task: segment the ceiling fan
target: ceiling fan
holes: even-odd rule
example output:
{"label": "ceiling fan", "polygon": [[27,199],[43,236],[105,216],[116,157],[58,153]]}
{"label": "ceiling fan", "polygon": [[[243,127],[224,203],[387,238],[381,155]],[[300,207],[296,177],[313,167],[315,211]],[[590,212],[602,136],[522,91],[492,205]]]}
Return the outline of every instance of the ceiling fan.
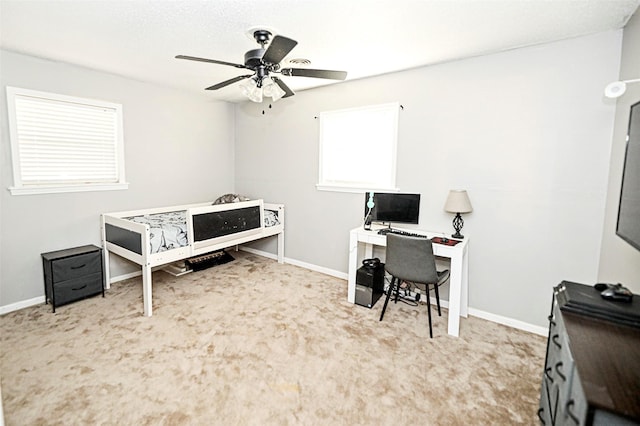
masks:
{"label": "ceiling fan", "polygon": [[282,80],[272,74],[276,73],[287,76],[298,76],[339,80],[345,80],[347,75],[346,71],[340,71],[300,68],[281,68],[280,63],[297,44],[297,41],[283,36],[277,35],[269,42],[272,33],[265,29],[258,29],[253,32],[253,37],[261,47],[257,49],[250,50],[244,54],[244,64],[240,64],[210,59],[181,55],[177,55],[176,58],[217,64],[252,70],[252,74],[241,75],[206,88],[205,90],[217,90],[232,84],[247,79],[251,79],[240,86],[243,92],[250,100],[261,103],[263,96],[271,97],[275,101],[281,98],[291,97],[295,94]]}

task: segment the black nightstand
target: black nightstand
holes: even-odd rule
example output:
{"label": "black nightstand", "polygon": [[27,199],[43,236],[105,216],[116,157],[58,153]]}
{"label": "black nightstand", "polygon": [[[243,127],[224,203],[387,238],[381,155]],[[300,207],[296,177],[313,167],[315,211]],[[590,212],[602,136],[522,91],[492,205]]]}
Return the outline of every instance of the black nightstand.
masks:
{"label": "black nightstand", "polygon": [[104,280],[102,256],[102,248],[92,245],[78,247],[41,254],[43,261],[46,303],[51,302],[54,313],[57,306],[65,304],[100,294],[104,297]]}

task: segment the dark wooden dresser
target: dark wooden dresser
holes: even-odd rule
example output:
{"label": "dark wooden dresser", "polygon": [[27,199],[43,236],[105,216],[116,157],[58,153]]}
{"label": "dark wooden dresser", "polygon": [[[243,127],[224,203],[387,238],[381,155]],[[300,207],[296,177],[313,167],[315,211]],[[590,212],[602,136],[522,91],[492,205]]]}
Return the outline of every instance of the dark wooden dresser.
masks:
{"label": "dark wooden dresser", "polygon": [[[541,387],[540,406],[538,414],[542,425],[640,425],[640,323],[636,323],[636,312],[640,315],[640,297],[635,296],[632,304],[604,301],[593,287],[575,283],[563,282],[554,289],[546,357]],[[614,303],[611,317],[607,317],[607,303]],[[625,312],[629,313],[630,317],[625,317]]]}
{"label": "dark wooden dresser", "polygon": [[104,297],[104,280],[102,256],[102,248],[92,245],[78,247],[41,254],[43,262],[46,303],[51,303],[54,313],[57,306],[100,294]]}

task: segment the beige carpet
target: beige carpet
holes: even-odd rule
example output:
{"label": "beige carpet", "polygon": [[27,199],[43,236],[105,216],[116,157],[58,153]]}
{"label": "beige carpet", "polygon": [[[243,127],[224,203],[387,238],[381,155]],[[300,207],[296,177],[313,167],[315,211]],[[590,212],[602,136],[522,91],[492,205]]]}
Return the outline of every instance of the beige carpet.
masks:
{"label": "beige carpet", "polygon": [[462,320],[459,339],[446,335],[447,313],[434,318],[434,339],[428,339],[426,304],[416,307],[390,304],[383,322],[378,321],[383,300],[370,309],[346,302],[346,281],[244,252],[232,252],[236,261],[176,278],[161,271],[154,273],[154,317],[141,317],[141,278],[115,283],[106,295],[59,307],[54,315],[49,305],[39,305],[0,317],[2,393],[6,425],[401,425],[537,424],[536,411],[546,338],[471,317]]}

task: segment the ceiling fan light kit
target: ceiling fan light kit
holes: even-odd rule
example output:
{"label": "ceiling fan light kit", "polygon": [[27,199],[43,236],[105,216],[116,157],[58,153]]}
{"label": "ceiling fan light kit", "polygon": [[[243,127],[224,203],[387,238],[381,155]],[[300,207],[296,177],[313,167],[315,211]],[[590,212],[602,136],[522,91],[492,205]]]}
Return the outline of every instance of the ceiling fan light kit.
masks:
{"label": "ceiling fan light kit", "polygon": [[276,101],[281,98],[291,97],[295,94],[282,80],[270,74],[278,73],[287,76],[297,76],[338,80],[345,80],[347,75],[346,71],[339,71],[301,68],[280,68],[280,63],[291,51],[297,45],[297,41],[278,35],[274,36],[270,42],[272,32],[265,28],[251,28],[254,40],[262,47],[250,50],[244,54],[244,64],[238,64],[229,62],[182,55],[177,55],[176,59],[181,59],[218,64],[252,70],[253,74],[238,76],[206,88],[205,90],[217,90],[242,80],[249,79],[240,84],[240,91],[253,102],[262,102],[263,97],[269,97]]}

